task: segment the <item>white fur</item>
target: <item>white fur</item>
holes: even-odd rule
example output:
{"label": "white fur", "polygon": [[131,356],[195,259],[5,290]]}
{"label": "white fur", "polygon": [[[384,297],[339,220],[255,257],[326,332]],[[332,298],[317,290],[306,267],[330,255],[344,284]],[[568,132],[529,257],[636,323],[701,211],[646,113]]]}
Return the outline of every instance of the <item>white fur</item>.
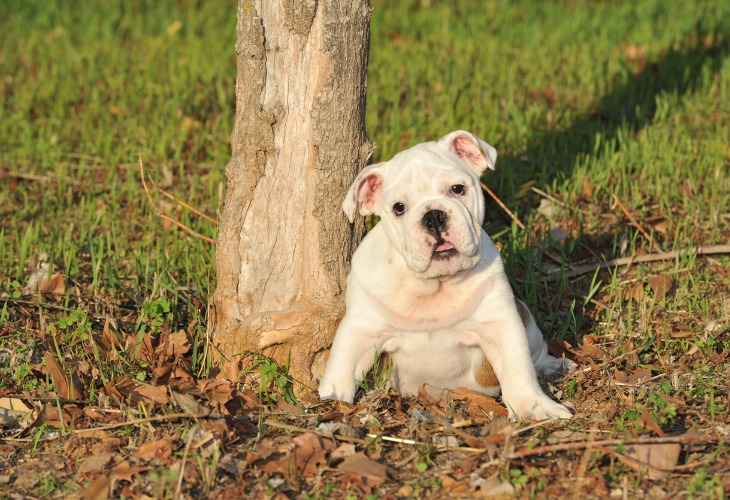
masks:
{"label": "white fur", "polygon": [[[369,167],[357,177],[342,207],[352,220],[356,207],[363,213],[377,213],[382,219],[367,235],[354,255],[347,285],[346,313],[337,331],[319,390],[321,399],[337,399],[353,402],[357,383],[372,366],[375,352],[388,352],[395,366],[391,384],[403,393],[415,394],[424,385],[432,391],[463,387],[496,396],[500,387],[483,387],[477,382],[476,374],[486,357],[499,380],[502,394],[511,416],[538,419],[571,416],[570,411],[544,394],[537,381],[537,373],[549,374],[564,366],[563,361],[548,355],[546,343],[531,316],[526,329],[521,319],[498,251],[481,226],[484,219],[484,202],[479,183],[479,174],[486,168],[494,168],[495,149],[465,131],[456,131],[436,142],[424,143],[400,153],[388,162]],[[459,253],[444,260],[431,259],[436,238],[424,229],[421,219],[428,210],[440,210],[448,215],[448,225],[442,235]],[[464,196],[454,196],[449,190],[454,183],[466,186]],[[398,217],[391,208],[397,201],[406,205],[406,212]]]}

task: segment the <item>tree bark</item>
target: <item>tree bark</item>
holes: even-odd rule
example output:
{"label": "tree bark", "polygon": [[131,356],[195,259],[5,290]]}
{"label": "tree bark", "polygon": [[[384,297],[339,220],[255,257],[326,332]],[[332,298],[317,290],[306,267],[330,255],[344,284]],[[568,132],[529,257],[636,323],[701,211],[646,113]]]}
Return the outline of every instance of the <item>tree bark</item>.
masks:
{"label": "tree bark", "polygon": [[339,207],[351,182],[370,157],[372,148],[365,133],[366,74],[369,45],[369,0],[238,0],[236,114],[232,140],[232,156],[226,170],[227,190],[221,210],[216,260],[218,284],[211,301],[210,330],[214,360],[226,376],[235,376],[243,355],[255,351],[273,357],[281,365],[289,362],[289,374],[297,381],[312,388],[323,371],[327,352],[344,309],[343,294],[351,256],[365,232],[362,220],[351,226]]}

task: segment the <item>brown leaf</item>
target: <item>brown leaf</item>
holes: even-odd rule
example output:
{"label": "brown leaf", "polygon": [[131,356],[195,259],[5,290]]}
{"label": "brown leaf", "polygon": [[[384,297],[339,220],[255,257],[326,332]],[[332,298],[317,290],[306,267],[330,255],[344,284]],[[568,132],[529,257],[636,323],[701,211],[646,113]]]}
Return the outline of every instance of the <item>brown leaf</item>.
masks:
{"label": "brown leaf", "polygon": [[140,460],[156,458],[165,462],[172,456],[172,445],[168,439],[161,439],[160,440],[150,441],[141,445],[134,456]]}
{"label": "brown leaf", "polygon": [[60,273],[57,272],[52,274],[50,278],[44,276],[41,280],[38,286],[38,291],[45,292],[55,294],[64,294],[66,289],[65,284],[65,277]]}
{"label": "brown leaf", "polygon": [[46,351],[45,356],[47,373],[50,375],[59,396],[64,399],[73,400],[77,398],[83,394],[83,389],[80,383],[76,377],[69,377],[64,368],[52,353]]}
{"label": "brown leaf", "polygon": [[225,405],[229,401],[233,398],[233,388],[229,380],[217,380],[207,379],[198,381],[198,390],[207,397],[212,400]]}
{"label": "brown leaf", "polygon": [[652,373],[651,369],[647,368],[639,368],[629,376],[627,382],[630,384],[638,384],[646,381],[651,377]]}
{"label": "brown leaf", "polygon": [[667,436],[653,417],[650,412],[646,407],[642,407],[642,419],[646,428],[654,432],[661,437]]}
{"label": "brown leaf", "polygon": [[105,452],[87,457],[81,464],[79,468],[79,474],[86,475],[101,472],[109,463],[113,461],[114,454],[110,452]]}
{"label": "brown leaf", "polygon": [[660,275],[652,277],[648,281],[648,285],[652,290],[657,300],[664,298],[668,293],[671,289],[673,285],[673,280],[671,276],[665,275]]}
{"label": "brown leaf", "polygon": [[151,335],[147,333],[141,338],[136,335],[130,335],[126,337],[125,344],[126,350],[130,353],[133,360],[143,359],[150,362],[154,361],[154,350],[152,343]]}
{"label": "brown leaf", "polygon": [[459,388],[450,392],[454,400],[466,401],[465,410],[472,416],[483,416],[493,414],[496,416],[507,416],[508,413],[506,408],[500,404],[493,398],[485,395],[478,392],[463,388]]}
{"label": "brown leaf", "polygon": [[358,478],[368,487],[376,487],[386,481],[388,475],[388,471],[387,467],[370,459],[364,453],[359,452],[344,459],[342,463],[338,466],[338,470]]}
{"label": "brown leaf", "polygon": [[343,443],[331,453],[331,459],[338,459],[345,458],[352,455],[356,454],[356,448],[354,444],[348,443]]}
{"label": "brown leaf", "polygon": [[165,386],[153,386],[145,383],[137,382],[128,376],[122,376],[110,382],[104,387],[104,391],[108,396],[116,399],[121,402],[128,399],[133,403],[137,403],[142,402],[146,404],[165,404],[168,402],[167,389]]}
{"label": "brown leaf", "polygon": [[645,287],[643,283],[635,283],[625,290],[624,295],[624,300],[633,300],[638,301],[643,299],[645,295]]}
{"label": "brown leaf", "polygon": [[608,360],[610,356],[608,354],[604,349],[596,344],[601,340],[596,337],[591,335],[586,335],[583,339],[583,344],[580,346],[579,351],[582,355],[597,361]]}
{"label": "brown leaf", "polygon": [[199,404],[197,399],[190,394],[182,393],[173,391],[172,394],[173,399],[184,412],[197,416],[209,415],[210,411]]}
{"label": "brown leaf", "polygon": [[111,486],[111,480],[109,476],[101,475],[92,482],[83,490],[76,495],[69,497],[75,500],[105,500],[109,498]]}
{"label": "brown leaf", "polygon": [[669,444],[635,445],[627,447],[623,453],[617,453],[619,460],[631,468],[639,471],[647,475],[649,479],[658,479],[664,477],[669,474],[676,465],[682,448],[680,444],[674,443]]}
{"label": "brown leaf", "polygon": [[130,482],[133,480],[134,476],[142,472],[149,470],[149,467],[138,467],[140,466],[131,467],[128,461],[123,460],[113,468],[110,472],[110,476],[116,480],[121,480]]}
{"label": "brown leaf", "polygon": [[115,320],[108,317],[106,317],[101,338],[101,345],[107,350],[113,350],[121,347],[122,334],[118,329]]}
{"label": "brown leaf", "polygon": [[261,470],[271,473],[279,473],[287,477],[292,477],[295,475],[302,478],[307,478],[316,476],[319,471],[319,466],[327,462],[326,456],[328,452],[334,449],[335,445],[333,441],[309,432],[296,436],[292,440],[295,445],[294,450],[282,457],[268,461],[261,466]]}
{"label": "brown leaf", "polygon": [[41,263],[38,267],[30,276],[24,289],[23,293],[27,295],[34,295],[39,292],[43,292],[57,294],[61,294],[65,293],[65,278],[60,272],[50,272],[52,267],[47,263]]}

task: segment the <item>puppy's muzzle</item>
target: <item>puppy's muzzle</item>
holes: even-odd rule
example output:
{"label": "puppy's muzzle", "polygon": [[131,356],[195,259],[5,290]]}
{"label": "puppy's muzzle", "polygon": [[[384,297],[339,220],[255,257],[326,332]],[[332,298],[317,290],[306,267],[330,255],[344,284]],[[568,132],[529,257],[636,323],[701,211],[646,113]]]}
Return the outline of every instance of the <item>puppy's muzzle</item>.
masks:
{"label": "puppy's muzzle", "polygon": [[447,224],[448,216],[444,211],[438,210],[430,210],[425,213],[421,221],[422,226],[425,228],[427,232],[434,236],[437,240],[441,240],[441,232],[445,230]]}

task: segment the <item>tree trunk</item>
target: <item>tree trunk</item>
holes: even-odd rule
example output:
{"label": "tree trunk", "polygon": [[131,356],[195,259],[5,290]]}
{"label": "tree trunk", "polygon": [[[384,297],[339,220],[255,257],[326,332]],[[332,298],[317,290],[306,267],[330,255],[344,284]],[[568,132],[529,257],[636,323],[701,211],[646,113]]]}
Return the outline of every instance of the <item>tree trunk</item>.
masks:
{"label": "tree trunk", "polygon": [[351,227],[339,206],[358,171],[366,164],[372,149],[365,132],[366,73],[369,44],[370,0],[238,0],[236,116],[232,139],[232,157],[227,167],[227,191],[221,211],[216,260],[218,284],[211,302],[211,337],[214,358],[226,376],[234,376],[240,368],[243,353],[260,352],[290,366],[290,376],[310,388],[323,371],[327,352],[344,309],[344,289],[350,258],[365,232],[362,220]]}

